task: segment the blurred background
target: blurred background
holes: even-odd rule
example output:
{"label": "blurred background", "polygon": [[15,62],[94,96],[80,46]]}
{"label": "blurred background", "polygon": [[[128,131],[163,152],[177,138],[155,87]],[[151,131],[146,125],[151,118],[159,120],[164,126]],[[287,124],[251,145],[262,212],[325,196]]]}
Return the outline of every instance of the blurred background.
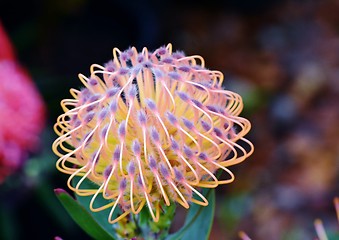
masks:
{"label": "blurred background", "polygon": [[[13,173],[9,174],[0,186],[0,239],[52,239],[55,235],[67,239],[89,239],[70,218],[54,195],[53,188],[66,188],[66,176],[55,169],[56,156],[49,150],[56,136],[51,128],[62,110],[59,103],[62,99],[70,97],[69,88],[80,88],[81,84],[77,77],[78,73],[88,74],[91,63],[103,64],[111,59],[113,46],[123,50],[131,46],[154,49],[171,42],[175,50],[184,50],[187,55],[199,54],[204,57],[208,68],[222,71],[225,76],[224,87],[238,92],[243,98],[245,106],[242,116],[252,121],[252,129],[248,137],[255,145],[255,153],[242,164],[230,168],[236,175],[236,182],[217,188],[216,216],[210,239],[238,239],[238,231],[243,230],[253,239],[316,239],[313,222],[317,217],[322,219],[330,239],[338,239],[338,225],[332,199],[339,194],[339,2],[335,0],[302,0],[296,1],[263,0],[251,1],[242,0],[216,1],[139,1],[128,0],[106,1],[74,0],[44,1],[40,0],[22,1],[1,0],[0,5],[0,19],[15,49],[16,60],[29,74],[45,105],[45,124],[39,124],[42,129],[38,147],[28,150],[27,160]],[[11,122],[11,116],[4,116],[0,111],[0,118]],[[0,165],[0,173],[5,168]]]}

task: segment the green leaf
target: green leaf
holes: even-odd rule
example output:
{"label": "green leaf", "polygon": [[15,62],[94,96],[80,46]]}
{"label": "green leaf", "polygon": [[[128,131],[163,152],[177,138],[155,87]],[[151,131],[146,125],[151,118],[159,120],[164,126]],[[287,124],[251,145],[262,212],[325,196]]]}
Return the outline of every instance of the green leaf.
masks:
{"label": "green leaf", "polygon": [[[80,196],[76,194],[75,195],[75,196],[78,202],[87,210],[103,229],[105,229],[110,235],[115,236],[115,232],[113,226],[113,225],[108,222],[108,218],[111,208],[108,208],[104,210],[98,212],[94,212],[89,209],[91,199],[92,199],[93,195],[89,196]],[[100,207],[109,203],[110,203],[109,200],[103,198],[101,194],[99,194],[96,198],[94,205],[94,207]],[[98,189],[99,187],[89,180],[87,179],[86,179],[82,182],[81,187],[83,189]],[[119,208],[116,208],[116,209],[112,217],[114,219],[118,214],[122,214]],[[75,177],[72,183],[75,186],[80,178],[79,177]]]}
{"label": "green leaf", "polygon": [[204,189],[202,193],[207,199],[209,203],[209,205],[205,207],[200,205],[194,204],[190,207],[186,217],[184,225],[179,231],[168,236],[165,240],[175,240],[182,239],[180,240],[193,239],[209,239],[209,237],[214,218],[215,200],[215,189]]}
{"label": "green leaf", "polygon": [[103,228],[83,206],[73,198],[65,191],[62,189],[54,189],[55,193],[57,197],[60,201],[64,207],[76,223],[89,235],[93,238],[95,239],[106,240],[114,240],[114,237],[107,232]]}

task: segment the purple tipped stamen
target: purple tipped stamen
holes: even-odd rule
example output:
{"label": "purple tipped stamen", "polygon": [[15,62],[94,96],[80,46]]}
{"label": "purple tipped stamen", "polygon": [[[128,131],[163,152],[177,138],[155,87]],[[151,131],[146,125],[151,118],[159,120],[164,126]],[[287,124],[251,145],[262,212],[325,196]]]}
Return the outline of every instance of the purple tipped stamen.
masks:
{"label": "purple tipped stamen", "polygon": [[202,103],[201,102],[194,99],[191,99],[191,100],[197,107],[202,108],[204,107]]}
{"label": "purple tipped stamen", "polygon": [[160,171],[163,177],[166,179],[170,177],[170,173],[167,168],[164,164],[160,163]]}
{"label": "purple tipped stamen", "polygon": [[185,180],[183,175],[180,171],[179,169],[175,168],[174,169],[175,179],[179,182],[183,182]]}
{"label": "purple tipped stamen", "polygon": [[142,66],[141,65],[137,65],[135,66],[130,70],[132,70],[132,74],[135,75],[136,75],[142,70]]}
{"label": "purple tipped stamen", "polygon": [[90,96],[90,92],[88,88],[84,88],[86,89],[82,89],[79,95],[79,101],[82,103],[87,101]]}
{"label": "purple tipped stamen", "polygon": [[154,171],[155,170],[157,169],[157,163],[153,156],[151,155],[150,154],[148,159],[149,161],[149,165],[150,169]]}
{"label": "purple tipped stamen", "polygon": [[167,49],[164,47],[160,47],[162,48],[159,48],[157,53],[160,55],[165,55],[167,53]]}
{"label": "purple tipped stamen", "polygon": [[185,54],[181,51],[177,51],[172,54],[172,55],[175,59],[179,59],[185,57]]}
{"label": "purple tipped stamen", "polygon": [[173,58],[169,57],[167,57],[161,60],[163,63],[170,64],[173,62]]}
{"label": "purple tipped stamen", "polygon": [[211,129],[211,125],[205,121],[201,120],[201,125],[205,131],[209,131]]}
{"label": "purple tipped stamen", "polygon": [[142,65],[144,68],[150,68],[154,65],[149,61],[144,62]]}
{"label": "purple tipped stamen", "polygon": [[95,104],[91,104],[90,106],[86,107],[86,111],[89,112],[90,112],[96,108],[97,107],[97,103]]}
{"label": "purple tipped stamen", "polygon": [[144,56],[140,54],[137,56],[137,61],[138,63],[142,63],[144,60]]}
{"label": "purple tipped stamen", "polygon": [[117,111],[118,107],[118,105],[116,99],[113,99],[111,103],[110,104],[110,110],[113,114],[114,113]]}
{"label": "purple tipped stamen", "polygon": [[183,150],[185,154],[187,157],[188,158],[190,159],[194,157],[194,153],[193,152],[188,146],[184,145]]}
{"label": "purple tipped stamen", "polygon": [[98,83],[99,82],[95,79],[91,78],[90,80],[89,78],[89,84],[92,86],[96,86]]}
{"label": "purple tipped stamen", "polygon": [[135,169],[136,171],[135,165],[133,161],[131,161],[128,165],[127,170],[129,175],[131,176],[135,175]]}
{"label": "purple tipped stamen", "polygon": [[206,153],[202,152],[199,154],[199,158],[205,161],[209,160],[208,159],[208,155]]}
{"label": "purple tipped stamen", "polygon": [[154,74],[156,78],[163,78],[164,74],[161,70],[157,69],[153,69],[153,74]]}
{"label": "purple tipped stamen", "polygon": [[113,168],[112,165],[108,165],[104,170],[103,175],[106,180],[109,176]]}
{"label": "purple tipped stamen", "polygon": [[140,175],[138,175],[137,178],[138,185],[141,187],[143,187],[143,183],[142,179]]}
{"label": "purple tipped stamen", "polygon": [[138,140],[137,139],[133,141],[132,146],[132,150],[136,156],[139,156],[141,152],[140,144]]}
{"label": "purple tipped stamen", "polygon": [[100,156],[100,152],[98,155],[98,152],[94,152],[94,153],[91,159],[91,162],[94,162],[94,164],[97,164],[99,160]]}
{"label": "purple tipped stamen", "polygon": [[118,72],[119,74],[123,76],[124,75],[125,75],[129,73],[129,69],[127,68],[120,68]]}
{"label": "purple tipped stamen", "polygon": [[128,96],[132,99],[136,97],[137,93],[137,87],[134,85],[132,85],[128,92]]}
{"label": "purple tipped stamen", "polygon": [[87,124],[91,121],[92,121],[95,115],[95,113],[93,112],[91,112],[87,114],[83,121],[84,121],[85,124]]}
{"label": "purple tipped stamen", "polygon": [[213,128],[214,132],[216,135],[217,136],[221,138],[223,136],[222,131],[218,128],[214,128],[214,130]]}
{"label": "purple tipped stamen", "polygon": [[175,115],[170,112],[167,111],[166,114],[166,116],[169,121],[172,125],[177,125],[178,122],[175,116]]}
{"label": "purple tipped stamen", "polygon": [[105,138],[108,131],[108,125],[107,125],[102,129],[101,134],[101,138],[104,139]]}
{"label": "purple tipped stamen", "polygon": [[107,94],[107,97],[112,97],[121,89],[117,87],[112,87],[114,88],[109,89],[106,94]]}
{"label": "purple tipped stamen", "polygon": [[126,121],[122,121],[119,126],[118,129],[118,134],[120,138],[124,138],[126,134]]}
{"label": "purple tipped stamen", "polygon": [[184,124],[189,130],[193,130],[194,129],[194,125],[192,121],[190,121],[187,119],[186,118],[182,118],[182,120]]}
{"label": "purple tipped stamen", "polygon": [[105,109],[103,109],[99,114],[98,118],[100,122],[101,121],[104,120],[106,117],[108,113],[109,112]]}
{"label": "purple tipped stamen", "polygon": [[158,132],[156,128],[152,127],[150,130],[151,134],[150,133],[152,141],[157,144],[161,143],[160,142],[160,137]]}
{"label": "purple tipped stamen", "polygon": [[73,124],[73,128],[76,128],[80,126],[81,125],[81,121],[80,120],[76,120]]}
{"label": "purple tipped stamen", "polygon": [[110,72],[114,72],[116,70],[116,66],[112,60],[111,60],[104,65],[104,66],[106,70],[106,71]]}
{"label": "purple tipped stamen", "polygon": [[178,152],[180,150],[179,143],[178,145],[177,140],[176,142],[172,136],[171,137],[171,148],[176,152]]}
{"label": "purple tipped stamen", "polygon": [[120,158],[121,150],[120,149],[120,145],[117,145],[114,151],[113,156],[113,160],[114,162],[118,162]]}
{"label": "purple tipped stamen", "polygon": [[139,123],[143,126],[147,125],[146,124],[147,118],[145,112],[143,110],[139,110],[137,115]]}
{"label": "purple tipped stamen", "polygon": [[225,113],[224,109],[223,109],[219,107],[218,110],[222,115],[225,115]]}
{"label": "purple tipped stamen", "polygon": [[96,95],[92,95],[88,100],[89,104],[90,103],[94,102],[100,99],[101,97],[101,95],[99,94],[94,94]]}
{"label": "purple tipped stamen", "polygon": [[93,138],[93,134],[90,133],[92,132],[90,132],[86,134],[83,141],[84,146],[87,147],[90,142],[91,142]]}
{"label": "purple tipped stamen", "polygon": [[169,77],[175,80],[179,80],[177,81],[181,80],[181,78],[180,74],[179,74],[176,72],[169,72],[168,75]]}
{"label": "purple tipped stamen", "polygon": [[207,106],[206,106],[208,110],[212,111],[213,112],[218,113],[218,111],[216,107],[214,106],[209,105]]}
{"label": "purple tipped stamen", "polygon": [[128,59],[128,54],[126,52],[122,52],[120,56],[121,61],[127,61]]}
{"label": "purple tipped stamen", "polygon": [[180,98],[182,100],[185,102],[188,102],[190,99],[190,97],[188,96],[189,95],[183,92],[177,91],[176,93]]}
{"label": "purple tipped stamen", "polygon": [[181,66],[177,69],[179,70],[188,73],[186,72],[190,72],[191,68],[188,66]]}
{"label": "purple tipped stamen", "polygon": [[134,54],[134,52],[132,48],[128,48],[130,49],[126,50],[126,52],[128,56],[128,57],[132,57]]}
{"label": "purple tipped stamen", "polygon": [[156,111],[157,109],[156,104],[153,100],[149,99],[145,99],[145,102],[148,108],[152,111]]}
{"label": "purple tipped stamen", "polygon": [[127,186],[127,182],[126,178],[123,178],[120,183],[119,188],[119,189],[121,192],[125,191],[125,190]]}

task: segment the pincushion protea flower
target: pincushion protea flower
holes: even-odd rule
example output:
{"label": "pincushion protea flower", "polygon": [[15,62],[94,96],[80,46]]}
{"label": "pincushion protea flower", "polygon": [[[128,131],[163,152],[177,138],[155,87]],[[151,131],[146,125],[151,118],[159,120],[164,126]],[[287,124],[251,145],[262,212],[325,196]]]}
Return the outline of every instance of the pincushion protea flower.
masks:
{"label": "pincushion protea flower", "polygon": [[[61,172],[69,174],[68,187],[81,196],[91,196],[90,209],[95,212],[110,208],[109,222],[113,224],[130,213],[138,214],[146,204],[154,221],[158,221],[162,204],[170,205],[176,202],[188,209],[191,202],[205,206],[209,204],[198,188],[214,188],[221,184],[226,184],[234,181],[234,175],[227,167],[241,162],[253,152],[253,145],[243,137],[250,129],[250,122],[238,116],[243,109],[242,98],[236,93],[222,89],[223,76],[221,72],[205,69],[203,57],[197,56],[186,56],[181,52],[173,52],[170,44],[150,52],[145,47],[139,54],[134,47],[122,52],[115,48],[113,52],[113,59],[104,66],[93,64],[90,69],[91,76],[78,75],[85,87],[81,90],[70,89],[70,93],[75,99],[66,99],[60,102],[65,114],[60,115],[54,128],[59,137],[53,144],[53,150],[60,157],[56,166]],[[99,195],[111,201],[103,206],[96,206],[96,200]],[[81,187],[86,178],[99,186],[88,189]],[[222,169],[229,177],[220,181],[216,176],[217,169]],[[119,205],[123,213],[114,219],[113,215]],[[77,176],[81,179],[77,182],[71,181]],[[247,145],[246,149],[237,142]]]}
{"label": "pincushion protea flower", "polygon": [[12,46],[0,22],[0,111],[1,115],[0,122],[0,183],[9,175],[21,167],[24,162],[28,157],[28,153],[35,150],[39,139],[39,135],[44,125],[44,105],[42,99],[29,76],[15,60]]}

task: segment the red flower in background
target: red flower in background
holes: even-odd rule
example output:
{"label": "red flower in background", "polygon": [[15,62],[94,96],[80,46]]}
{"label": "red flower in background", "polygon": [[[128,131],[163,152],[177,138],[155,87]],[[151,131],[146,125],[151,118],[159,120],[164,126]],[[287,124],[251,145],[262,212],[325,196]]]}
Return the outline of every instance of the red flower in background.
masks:
{"label": "red flower in background", "polygon": [[17,63],[13,48],[0,22],[0,183],[10,174],[19,168],[28,157],[28,153],[34,150],[39,140],[38,135],[41,131],[44,124],[44,104],[30,77],[24,69]]}
{"label": "red flower in background", "polygon": [[14,50],[8,37],[0,21],[0,60],[6,59],[9,60],[15,60]]}

